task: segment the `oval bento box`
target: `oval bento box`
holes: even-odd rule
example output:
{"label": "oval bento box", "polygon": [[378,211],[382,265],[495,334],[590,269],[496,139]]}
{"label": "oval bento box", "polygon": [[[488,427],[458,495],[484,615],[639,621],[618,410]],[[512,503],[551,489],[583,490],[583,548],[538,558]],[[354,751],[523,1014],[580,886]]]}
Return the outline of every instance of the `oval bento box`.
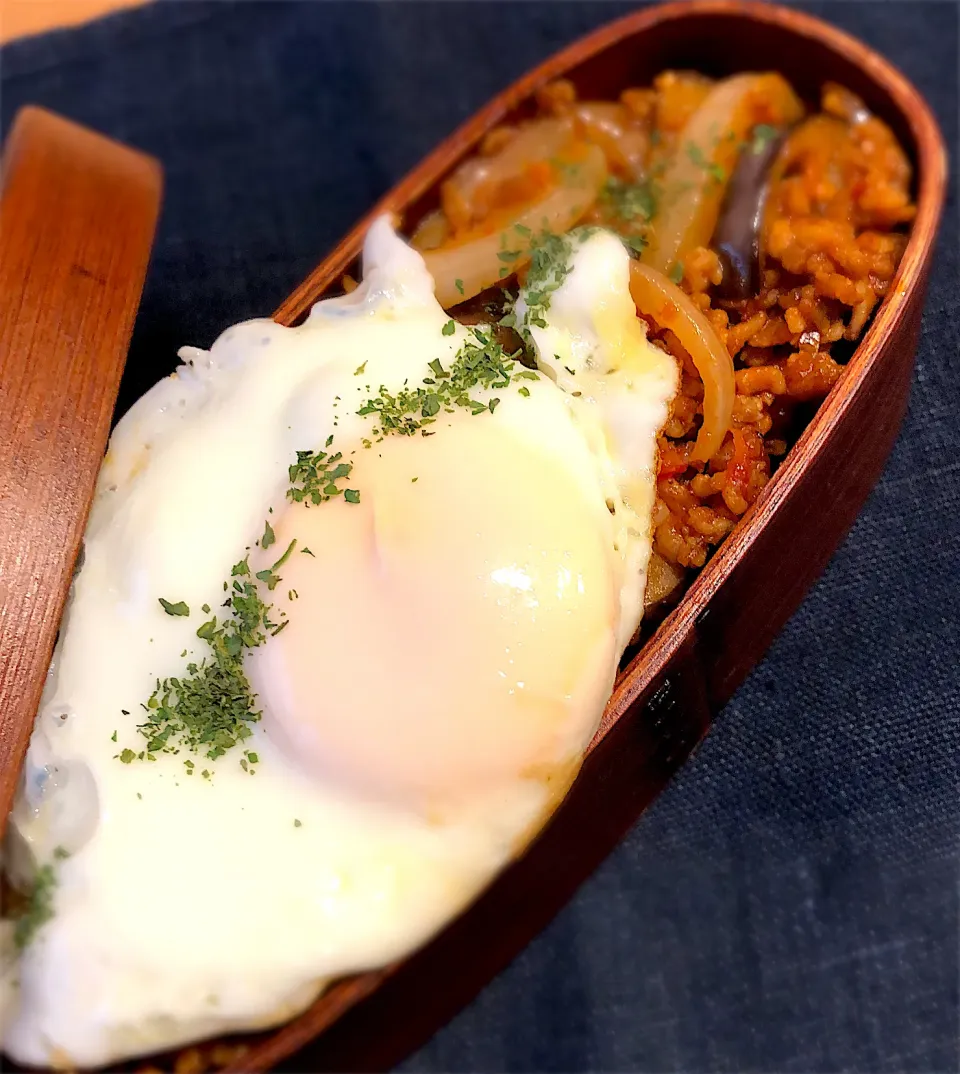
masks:
{"label": "oval bento box", "polygon": [[[355,271],[364,234],[371,220],[386,210],[400,215],[407,234],[437,204],[439,185],[493,126],[532,114],[534,90],[559,76],[573,81],[581,98],[614,97],[627,85],[643,85],[664,68],[695,68],[719,75],[757,68],[757,56],[785,75],[803,97],[815,100],[823,81],[836,81],[852,90],[892,128],[913,162],[917,215],[895,281],[838,382],[749,512],[719,549],[654,635],[623,669],[575,783],[543,832],[474,905],[423,949],[398,965],[340,982],[285,1028],[249,1041],[249,1050],[225,1068],[232,1074],[265,1071],[312,1042],[289,1069],[366,1070],[387,1068],[416,1047],[467,1002],[552,918],[611,850],[706,734],[715,715],[755,665],[840,543],[882,471],[906,409],[925,291],[946,187],[946,151],[936,122],[922,97],[896,69],[861,43],[818,19],[785,8],[733,0],[694,0],[641,9],[573,43],[505,90],[446,140],[374,207],[274,315],[284,324],[296,324],[319,298],[335,291],[344,272]],[[781,569],[785,547],[791,548],[790,571]]]}
{"label": "oval bento box", "polygon": [[[335,983],[305,1012],[275,1031],[192,1048],[195,1071],[215,1067],[232,1074],[273,1070],[383,1070],[400,1060],[459,1010],[553,917],[663,788],[709,729],[711,721],[762,655],[837,547],[882,471],[906,408],[926,284],[946,187],[946,152],[935,121],[920,95],[893,66],[848,35],[798,11],[735,0],[692,0],[638,10],[570,45],[508,88],[447,139],[380,201],[274,315],[286,326],[300,322],[317,299],[336,292],[345,273],[355,273],[363,238],[371,221],[385,211],[400,214],[406,234],[437,204],[439,185],[493,127],[532,114],[534,90],[559,76],[572,80],[583,98],[613,98],[627,85],[643,85],[664,68],[694,68],[719,76],[762,67],[781,71],[805,99],[816,99],[822,82],[835,81],[851,89],[892,128],[913,162],[917,214],[897,276],[841,377],[758,499],[640,651],[623,668],[578,777],[544,830],[465,913],[404,962]],[[790,570],[782,569],[785,548],[790,547]],[[156,1068],[141,1061],[123,1069]]]}

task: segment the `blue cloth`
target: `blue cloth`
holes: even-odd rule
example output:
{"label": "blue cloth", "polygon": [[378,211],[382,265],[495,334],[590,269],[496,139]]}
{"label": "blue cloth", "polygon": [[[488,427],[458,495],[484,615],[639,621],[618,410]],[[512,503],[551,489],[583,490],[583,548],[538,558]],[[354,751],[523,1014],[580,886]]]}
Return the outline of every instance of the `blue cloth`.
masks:
{"label": "blue cloth", "polygon": [[[949,205],[930,291],[908,419],[884,478],[825,575],[717,723],[699,753],[551,927],[458,1018],[404,1064],[404,1070],[883,1071],[947,1071],[958,1067],[958,716],[960,712],[956,562],[960,541],[960,454],[956,196]],[[19,105],[36,101],[158,155],[167,171],[165,208],[120,402],[123,407],[173,364],[180,343],[208,345],[229,322],[270,312],[379,194],[491,94],[556,48],[625,9],[604,4],[323,4],[219,2],[157,5],[9,46],[2,52],[2,119],[5,130]],[[954,4],[833,2],[816,10],[892,58],[928,97],[956,151],[958,15]],[[309,1069],[307,1056],[286,1069]]]}

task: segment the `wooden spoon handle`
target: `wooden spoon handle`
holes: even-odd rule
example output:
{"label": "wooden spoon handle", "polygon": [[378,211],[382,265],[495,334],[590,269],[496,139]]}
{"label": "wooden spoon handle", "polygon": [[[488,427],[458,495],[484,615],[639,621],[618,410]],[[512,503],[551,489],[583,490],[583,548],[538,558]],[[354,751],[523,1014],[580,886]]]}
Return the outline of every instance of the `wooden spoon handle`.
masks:
{"label": "wooden spoon handle", "polygon": [[0,196],[0,831],[2,835],[43,687],[110,428],[110,422],[146,270],[160,203],[162,175],[157,161],[44,110],[29,106],[18,114],[3,154]]}

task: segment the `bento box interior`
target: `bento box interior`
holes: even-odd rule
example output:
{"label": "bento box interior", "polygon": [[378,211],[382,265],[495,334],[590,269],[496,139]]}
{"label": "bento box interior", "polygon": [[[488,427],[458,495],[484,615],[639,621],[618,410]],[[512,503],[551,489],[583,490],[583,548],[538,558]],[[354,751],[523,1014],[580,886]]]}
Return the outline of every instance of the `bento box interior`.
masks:
{"label": "bento box interior", "polygon": [[[817,107],[823,82],[836,81],[862,98],[867,107],[888,123],[911,160],[916,161],[917,149],[911,129],[900,112],[890,108],[890,102],[869,72],[815,38],[798,39],[797,32],[776,24],[752,20],[749,16],[700,13],[689,17],[669,18],[637,34],[626,36],[561,76],[573,81],[580,99],[616,99],[624,88],[647,86],[658,73],[668,69],[695,70],[719,78],[743,71],[776,70],[784,75],[808,106]],[[404,215],[404,228],[408,233],[421,218],[439,204],[438,185],[410,204]],[[532,117],[537,109],[530,97],[501,119],[507,123]],[[643,38],[643,49],[636,48],[637,37]],[[460,160],[474,151],[468,146]]]}

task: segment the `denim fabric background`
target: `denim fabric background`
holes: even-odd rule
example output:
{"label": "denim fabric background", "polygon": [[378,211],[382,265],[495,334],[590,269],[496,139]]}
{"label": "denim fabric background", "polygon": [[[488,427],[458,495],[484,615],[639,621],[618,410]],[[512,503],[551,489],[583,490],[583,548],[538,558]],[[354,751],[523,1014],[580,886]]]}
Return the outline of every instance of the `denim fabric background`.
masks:
{"label": "denim fabric background", "polygon": [[[718,722],[698,755],[556,922],[457,1019],[403,1066],[405,1070],[882,1071],[948,1071],[958,1067],[958,716],[960,712],[956,562],[960,539],[960,447],[956,198],[944,222],[907,424],[882,481],[826,574]],[[365,4],[360,3],[166,3],[8,47],[2,54],[3,129],[24,101],[44,104],[158,155],[166,169],[166,204],[122,394],[122,407],[173,364],[177,345],[208,345],[227,323],[271,311],[377,196],[491,94],[562,44],[626,9],[601,3]],[[824,4],[812,10],[855,33],[898,64],[928,97],[956,151],[958,16],[953,4],[891,2]]]}

